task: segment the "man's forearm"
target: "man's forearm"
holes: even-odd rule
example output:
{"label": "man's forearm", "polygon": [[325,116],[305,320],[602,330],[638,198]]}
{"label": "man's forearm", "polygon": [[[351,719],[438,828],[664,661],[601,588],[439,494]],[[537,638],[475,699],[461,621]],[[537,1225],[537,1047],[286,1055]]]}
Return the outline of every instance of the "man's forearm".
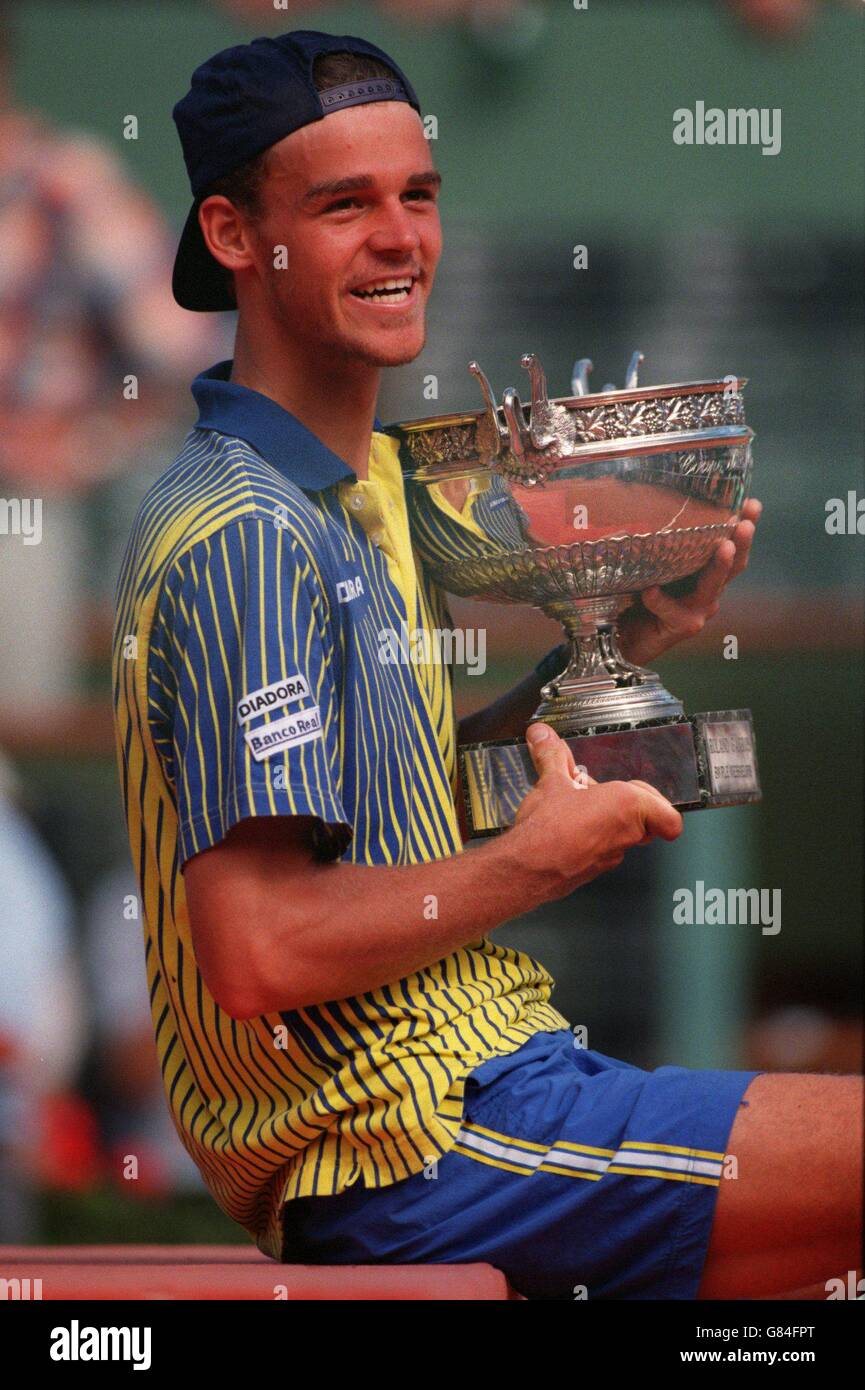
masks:
{"label": "man's forearm", "polygon": [[541,686],[563,670],[567,661],[567,648],[563,645],[543,659],[548,671],[543,676],[534,670],[517,685],[489,705],[461,720],[459,726],[459,743],[471,743],[494,739],[522,737],[539,703]]}
{"label": "man's forearm", "polygon": [[248,1013],[278,1012],[356,995],[392,983],[435,962],[510,919],[541,904],[552,891],[542,874],[532,872],[523,853],[520,826],[457,856],[422,864],[400,867],[337,864],[313,865],[304,873],[302,896],[279,895],[275,912],[270,898],[268,929],[260,938],[249,984],[255,1000]]}

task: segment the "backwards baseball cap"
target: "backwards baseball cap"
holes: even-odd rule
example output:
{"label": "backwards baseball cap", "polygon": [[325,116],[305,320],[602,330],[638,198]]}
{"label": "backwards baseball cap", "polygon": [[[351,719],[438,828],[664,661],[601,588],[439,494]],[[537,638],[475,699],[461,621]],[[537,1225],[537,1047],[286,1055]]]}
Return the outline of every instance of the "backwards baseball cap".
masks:
{"label": "backwards baseball cap", "polygon": [[[298,129],[344,108],[376,101],[407,101],[420,115],[420,105],[411,84],[394,61],[378,47],[359,38],[298,30],[274,38],[264,37],[219,52],[194,71],[189,92],[174,106],[173,117],[180,137],[194,201],[184,227],[174,265],[172,287],[175,300],[188,310],[215,311],[235,308],[230,289],[231,275],[209,253],[198,220],[198,207],[214,181],[230,173]],[[393,77],[364,79],[318,91],[312,78],[315,58],[334,52],[374,58],[389,68]]]}

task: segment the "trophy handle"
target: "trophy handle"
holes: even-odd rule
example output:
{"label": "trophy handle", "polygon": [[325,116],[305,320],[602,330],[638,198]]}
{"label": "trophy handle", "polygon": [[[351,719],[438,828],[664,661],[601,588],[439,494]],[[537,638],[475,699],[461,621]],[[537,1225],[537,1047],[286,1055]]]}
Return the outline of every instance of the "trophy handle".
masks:
{"label": "trophy handle", "polygon": [[477,361],[473,360],[468,365],[468,370],[478,379],[486,406],[486,411],[478,426],[478,443],[480,451],[490,460],[498,459],[502,448],[502,438],[496,404],[490,383]]}
{"label": "trophy handle", "polygon": [[571,387],[572,397],[577,397],[589,394],[589,386],[588,377],[593,368],[593,360],[586,358],[580,358],[574,364],[571,379]]}
{"label": "trophy handle", "polygon": [[526,424],[524,412],[519,396],[515,388],[509,387],[504,392],[502,408],[508,431],[510,448],[521,469],[527,471],[527,455],[533,446],[531,431]]}
{"label": "trophy handle", "polygon": [[644,354],[638,350],[633,353],[627,370],[624,389],[629,390],[637,389],[639,369],[644,361]]}
{"label": "trophy handle", "polygon": [[529,372],[531,387],[531,409],[529,425],[529,433],[534,449],[542,451],[555,444],[559,450],[567,452],[576,443],[576,428],[567,409],[549,400],[545,375],[537,354],[531,353],[521,357],[521,366]]}

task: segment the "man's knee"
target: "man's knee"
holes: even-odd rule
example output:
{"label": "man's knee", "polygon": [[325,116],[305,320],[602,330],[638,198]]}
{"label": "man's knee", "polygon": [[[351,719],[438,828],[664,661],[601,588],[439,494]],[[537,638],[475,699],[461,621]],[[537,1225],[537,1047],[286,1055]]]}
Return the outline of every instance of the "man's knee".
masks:
{"label": "man's knee", "polygon": [[742,1100],[726,1147],[729,1159],[719,1190],[706,1267],[705,1287],[742,1284],[744,1297],[755,1297],[828,1280],[857,1264],[861,1240],[863,1155],[863,1099],[865,1084],[862,1077],[765,1072],[753,1080]]}
{"label": "man's knee", "polygon": [[810,1226],[824,1234],[849,1228],[851,1220],[861,1219],[863,1148],[863,1101],[865,1082],[862,1077],[780,1073],[764,1073],[753,1080],[742,1100],[728,1140],[728,1154],[735,1157],[735,1181],[722,1185],[715,1222],[723,1222],[725,1212],[739,1210],[759,1228],[775,1227],[784,1239],[785,1222],[795,1220],[794,1229],[801,1237]]}

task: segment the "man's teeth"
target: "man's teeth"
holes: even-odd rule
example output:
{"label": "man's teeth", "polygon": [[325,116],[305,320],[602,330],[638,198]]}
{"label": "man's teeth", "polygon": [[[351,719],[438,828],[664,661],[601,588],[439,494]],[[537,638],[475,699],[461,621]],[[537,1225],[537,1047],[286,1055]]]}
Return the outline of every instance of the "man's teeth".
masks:
{"label": "man's teeth", "polygon": [[371,286],[355,289],[352,293],[358,297],[370,299],[383,303],[397,303],[405,299],[412,290],[413,281],[410,277],[406,279],[391,279],[375,283]]}

